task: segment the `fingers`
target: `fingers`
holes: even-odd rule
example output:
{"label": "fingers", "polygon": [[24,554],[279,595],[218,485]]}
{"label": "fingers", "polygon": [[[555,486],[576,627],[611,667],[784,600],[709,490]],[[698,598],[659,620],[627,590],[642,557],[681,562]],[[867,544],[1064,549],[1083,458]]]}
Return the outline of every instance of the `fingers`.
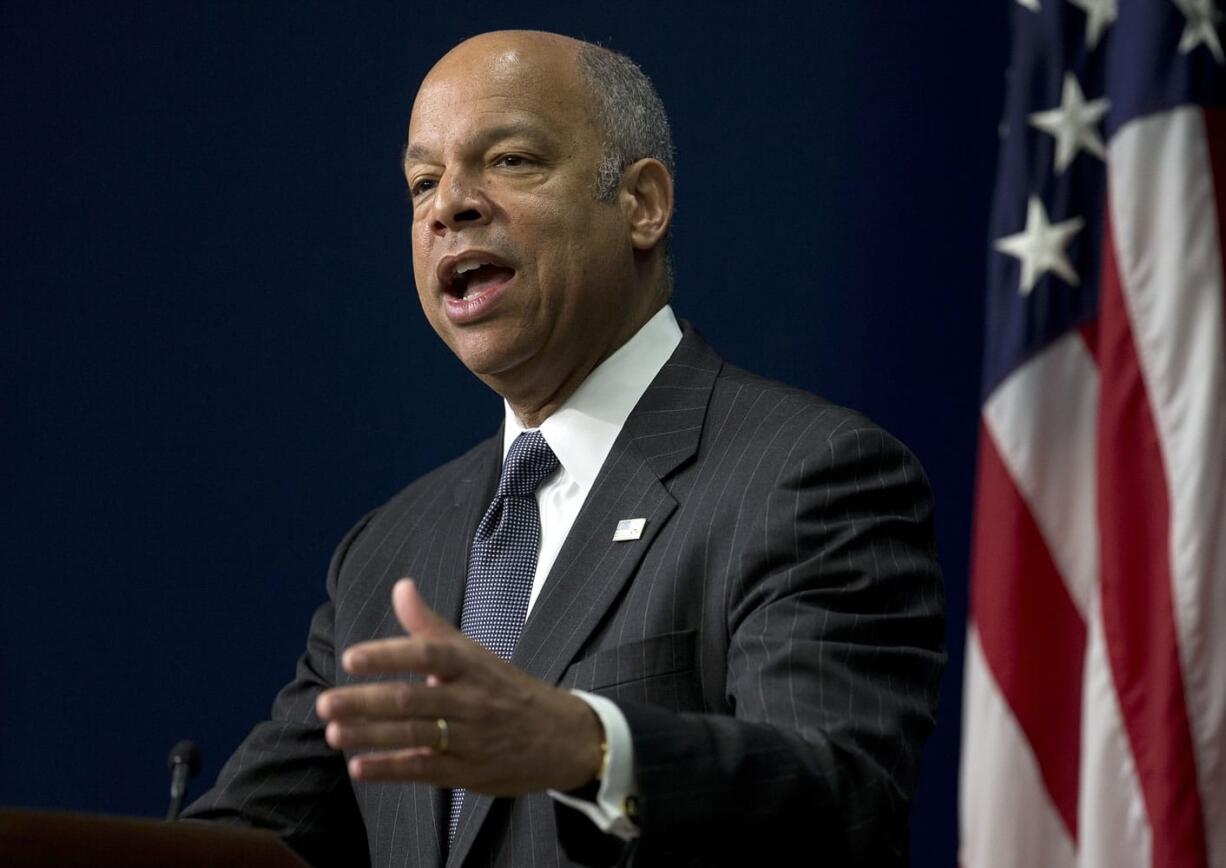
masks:
{"label": "fingers", "polygon": [[460,675],[466,667],[466,658],[477,647],[457,629],[437,616],[422,599],[412,579],[400,579],[393,588],[393,606],[398,618],[409,633],[409,637],[368,641],[350,646],[342,656],[342,665],[348,673],[355,675],[401,672],[415,672],[427,675],[432,683],[451,679]]}
{"label": "fingers", "polygon": [[316,713],[324,720],[404,720],[412,718],[465,718],[479,699],[474,690],[462,685],[434,685],[393,681],[336,688],[321,693],[316,702]]}
{"label": "fingers", "polygon": [[410,749],[364,754],[351,758],[348,767],[352,779],[368,781],[393,780],[409,780],[428,781],[442,787],[464,786],[471,773],[465,774],[465,763],[450,754],[440,754],[428,749],[410,748]]}
{"label": "fingers", "polygon": [[[325,723],[325,741],[334,749],[361,753],[349,759],[349,772],[354,780],[415,780],[445,787],[459,786],[496,795],[514,795],[591,777],[587,766],[578,775],[556,760],[569,756],[558,747],[566,738],[541,738],[542,730],[568,736],[579,732],[593,713],[580,699],[537,681],[469,639],[430,609],[411,580],[397,581],[392,594],[393,610],[409,636],[364,642],[347,648],[341,659],[344,670],[355,677],[385,676],[378,681],[333,688],[320,693],[315,711]],[[582,706],[582,717],[567,713],[558,695]],[[408,673],[424,676],[424,680],[396,678]],[[599,733],[585,740],[598,744]]]}
{"label": "fingers", "polygon": [[331,721],[326,728],[326,739],[329,745],[336,749],[428,749],[439,752],[454,753],[458,751],[454,725],[448,722],[446,751],[442,751],[442,730],[436,718],[404,721]]}
{"label": "fingers", "polygon": [[398,581],[393,588],[392,598],[393,608],[399,621],[410,636],[417,635],[435,637],[443,637],[461,634],[455,627],[437,615],[422,598],[414,581],[406,578]]}
{"label": "fingers", "polygon": [[465,642],[433,639],[421,636],[376,640],[357,644],[347,648],[342,657],[342,666],[351,675],[370,675],[382,673],[411,672],[435,676],[444,681],[457,677],[464,671],[469,647]]}

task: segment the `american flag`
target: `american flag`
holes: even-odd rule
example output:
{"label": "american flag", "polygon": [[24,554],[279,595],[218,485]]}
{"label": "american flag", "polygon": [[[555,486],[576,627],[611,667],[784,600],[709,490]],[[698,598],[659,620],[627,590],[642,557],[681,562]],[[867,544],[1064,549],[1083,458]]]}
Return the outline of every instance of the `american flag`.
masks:
{"label": "american flag", "polygon": [[961,868],[1100,866],[1226,867],[1226,296],[1222,274],[1226,235],[1226,75],[1221,11],[1208,0],[1014,0],[1012,55],[991,232],[987,331],[965,677],[960,809]]}

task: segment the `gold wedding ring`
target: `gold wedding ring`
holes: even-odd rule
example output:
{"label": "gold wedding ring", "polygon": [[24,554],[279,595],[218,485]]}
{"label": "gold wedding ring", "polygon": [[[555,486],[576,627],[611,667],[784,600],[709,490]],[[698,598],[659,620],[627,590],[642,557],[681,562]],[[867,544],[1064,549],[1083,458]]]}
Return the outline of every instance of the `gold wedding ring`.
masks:
{"label": "gold wedding ring", "polygon": [[438,742],[435,748],[437,753],[444,754],[448,752],[449,744],[449,725],[445,718],[440,717],[435,721],[439,732]]}

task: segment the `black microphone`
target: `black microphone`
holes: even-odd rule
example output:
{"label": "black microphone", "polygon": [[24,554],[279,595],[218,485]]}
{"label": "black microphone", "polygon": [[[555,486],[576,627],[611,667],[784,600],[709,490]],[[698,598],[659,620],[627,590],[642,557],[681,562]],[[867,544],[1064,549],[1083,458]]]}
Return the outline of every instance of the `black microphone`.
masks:
{"label": "black microphone", "polygon": [[196,744],[189,740],[182,740],[173,746],[168,758],[168,767],[172,774],[170,792],[171,799],[166,821],[173,821],[177,819],[182,808],[189,778],[193,776],[200,770],[200,752]]}

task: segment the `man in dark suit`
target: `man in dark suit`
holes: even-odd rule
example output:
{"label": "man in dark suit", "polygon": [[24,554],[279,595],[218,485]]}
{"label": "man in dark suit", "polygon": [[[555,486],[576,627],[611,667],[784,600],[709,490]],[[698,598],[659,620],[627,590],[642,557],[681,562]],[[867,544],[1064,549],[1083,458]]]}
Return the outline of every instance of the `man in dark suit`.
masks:
{"label": "man in dark suit", "polygon": [[671,147],[664,113],[647,79],[625,57],[551,34],[512,32],[479,36],[454,48],[428,73],[413,107],[404,166],[412,200],[414,273],[425,316],[466,366],[507,400],[502,432],[412,485],[358,523],[337,550],[297,675],[188,815],[271,827],[314,863],[384,865],[739,864],[747,860],[876,865],[904,862],[908,805],[943,663],[940,577],[933,553],[930,492],[919,466],[898,442],[853,412],[728,366],[667,308],[672,279],[665,244],[673,206]]}

